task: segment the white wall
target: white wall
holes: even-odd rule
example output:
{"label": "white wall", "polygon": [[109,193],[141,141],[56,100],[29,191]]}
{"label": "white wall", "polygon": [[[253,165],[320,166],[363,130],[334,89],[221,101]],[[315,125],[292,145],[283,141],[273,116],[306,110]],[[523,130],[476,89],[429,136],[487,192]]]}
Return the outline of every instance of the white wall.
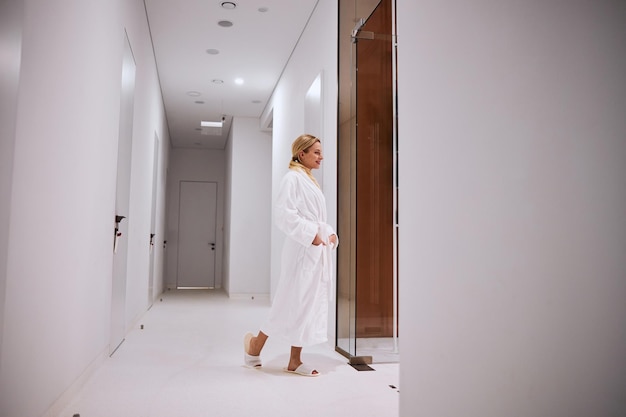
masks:
{"label": "white wall", "polygon": [[[322,143],[324,158],[320,172],[313,172],[322,179],[328,210],[328,223],[336,228],[337,198],[336,176],[337,168],[337,30],[338,13],[336,2],[329,0],[320,0],[280,80],[277,85],[268,108],[273,110],[272,173],[272,201],[274,201],[281,178],[287,171],[291,153],[291,143],[304,132],[305,121],[304,112],[306,93],[317,76],[322,72]],[[284,237],[276,227],[272,225],[271,262],[271,293],[273,294],[278,283],[280,259]],[[334,340],[335,311],[331,308],[329,332],[329,340]]]}
{"label": "white wall", "polygon": [[258,118],[243,118],[235,117],[233,123],[227,151],[229,155],[228,168],[229,185],[228,196],[228,236],[226,240],[226,259],[228,276],[224,278],[228,283],[226,290],[231,298],[258,295],[268,295],[270,290],[270,242],[271,220],[271,178],[272,166],[271,137],[270,133],[261,131]]}
{"label": "white wall", "polygon": [[400,330],[403,353],[400,370],[400,416],[620,416],[626,414],[626,256],[626,55],[624,50],[626,11],[621,1],[564,1],[522,2],[397,0],[398,11],[400,196]]}
{"label": "white wall", "polygon": [[[164,252],[162,242],[165,236],[165,206],[166,202],[165,189],[167,162],[169,158],[170,144],[160,90],[160,84],[154,58],[143,1],[125,3],[124,16],[126,28],[137,66],[136,70],[132,152],[132,160],[128,225],[128,251],[126,309],[126,327],[129,331],[147,309],[155,297],[162,292]],[[160,139],[158,155],[161,161],[158,167],[157,180],[157,200],[155,241],[154,252],[155,264],[153,293],[149,294],[150,243],[154,167],[155,135]]]}
{"label": "white wall", "polygon": [[217,183],[217,195],[216,256],[216,288],[222,288],[222,278],[224,240],[223,236],[224,222],[225,174],[225,150],[217,150],[176,148],[171,150],[170,159],[170,169],[168,177],[168,213],[166,278],[165,282],[166,288],[176,288],[177,272],[178,232],[180,181],[204,181]]}
{"label": "white wall", "polygon": [[[4,319],[0,365],[0,416],[39,416],[59,404],[97,364],[108,351],[111,305],[112,246],[124,29],[128,30],[137,65],[137,80],[134,142],[138,151],[133,153],[133,198],[131,216],[140,218],[149,212],[151,183],[147,191],[143,189],[145,171],[151,173],[152,153],[149,144],[157,130],[166,154],[169,141],[164,125],[162,104],[142,0],[95,2],[46,0],[24,0],[23,20],[17,20],[23,29],[18,102],[15,117],[14,151],[10,195],[2,195],[0,200],[10,202],[11,219],[8,235]],[[131,318],[147,305],[144,270],[137,265],[130,269],[127,310]],[[150,233],[137,221],[129,238]],[[137,248],[131,250],[130,257],[137,256]]]}

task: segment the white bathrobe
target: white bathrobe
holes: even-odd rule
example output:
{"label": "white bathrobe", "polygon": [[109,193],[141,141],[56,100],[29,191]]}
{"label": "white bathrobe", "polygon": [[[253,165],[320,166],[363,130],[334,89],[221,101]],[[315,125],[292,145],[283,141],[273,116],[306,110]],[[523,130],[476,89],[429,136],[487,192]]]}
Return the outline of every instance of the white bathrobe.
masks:
{"label": "white bathrobe", "polygon": [[[275,222],[278,228],[287,235],[283,248],[279,283],[277,289],[268,319],[260,329],[269,336],[281,336],[286,338],[292,346],[309,346],[327,341],[328,304],[332,293],[333,274],[331,252],[337,245],[331,245],[327,238],[336,232],[327,224],[326,205],[324,195],[317,185],[303,171],[290,169],[282,180],[275,207]],[[312,242],[318,232],[327,245],[314,246]]]}

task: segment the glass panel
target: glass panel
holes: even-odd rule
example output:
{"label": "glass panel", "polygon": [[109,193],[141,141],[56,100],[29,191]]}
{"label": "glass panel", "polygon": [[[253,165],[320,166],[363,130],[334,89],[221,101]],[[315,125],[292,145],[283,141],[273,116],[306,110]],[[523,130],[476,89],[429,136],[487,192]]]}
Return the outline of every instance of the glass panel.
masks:
{"label": "glass panel", "polygon": [[342,0],[339,11],[339,95],[338,232],[342,239],[338,251],[337,349],[347,357],[376,362],[398,361],[397,336],[396,223],[396,185],[395,94],[393,23],[393,0]]}
{"label": "glass panel", "polygon": [[356,67],[355,54],[356,50],[352,46],[351,33],[355,24],[357,13],[357,0],[341,0],[339,4],[339,102],[338,119],[339,123],[338,140],[338,232],[341,241],[338,248],[337,297],[337,336],[336,347],[346,356],[356,356],[355,311],[356,307],[355,298],[355,255],[356,241],[354,208],[356,195],[354,191],[356,179],[355,172],[356,130],[355,115],[352,110],[356,108],[356,90],[352,89]]}

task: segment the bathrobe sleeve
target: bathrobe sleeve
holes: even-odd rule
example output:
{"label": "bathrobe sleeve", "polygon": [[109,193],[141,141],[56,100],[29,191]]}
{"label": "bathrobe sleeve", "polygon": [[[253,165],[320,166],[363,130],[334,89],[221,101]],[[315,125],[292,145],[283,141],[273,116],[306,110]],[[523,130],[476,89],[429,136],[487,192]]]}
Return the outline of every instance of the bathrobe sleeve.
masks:
{"label": "bathrobe sleeve", "polygon": [[311,246],[319,228],[319,223],[311,213],[308,213],[306,201],[306,196],[303,191],[301,183],[297,173],[290,171],[282,180],[275,206],[275,222],[278,228],[290,238],[303,246]]}

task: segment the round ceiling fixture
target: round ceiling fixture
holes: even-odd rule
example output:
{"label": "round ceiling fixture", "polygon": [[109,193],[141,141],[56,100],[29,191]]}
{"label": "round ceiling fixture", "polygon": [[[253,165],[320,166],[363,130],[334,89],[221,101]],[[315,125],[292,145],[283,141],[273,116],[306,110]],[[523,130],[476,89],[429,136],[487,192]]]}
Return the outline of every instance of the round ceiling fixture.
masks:
{"label": "round ceiling fixture", "polygon": [[238,5],[234,2],[230,1],[225,1],[220,3],[222,8],[231,10],[236,8],[237,6]]}
{"label": "round ceiling fixture", "polygon": [[187,94],[188,95],[192,97],[197,97],[201,95],[201,93],[197,91],[188,91]]}
{"label": "round ceiling fixture", "polygon": [[229,27],[233,26],[233,23],[231,21],[225,20],[220,20],[222,21],[218,21],[218,25],[222,27]]}
{"label": "round ceiling fixture", "polygon": [[264,13],[270,10],[269,9],[268,7],[261,7],[259,8],[258,9],[259,12]]}
{"label": "round ceiling fixture", "polygon": [[207,48],[206,53],[212,55],[216,55],[220,53],[220,51],[216,49],[208,49]]}
{"label": "round ceiling fixture", "polygon": [[214,79],[213,78],[212,83],[217,84],[223,84],[224,81],[220,79]]}

